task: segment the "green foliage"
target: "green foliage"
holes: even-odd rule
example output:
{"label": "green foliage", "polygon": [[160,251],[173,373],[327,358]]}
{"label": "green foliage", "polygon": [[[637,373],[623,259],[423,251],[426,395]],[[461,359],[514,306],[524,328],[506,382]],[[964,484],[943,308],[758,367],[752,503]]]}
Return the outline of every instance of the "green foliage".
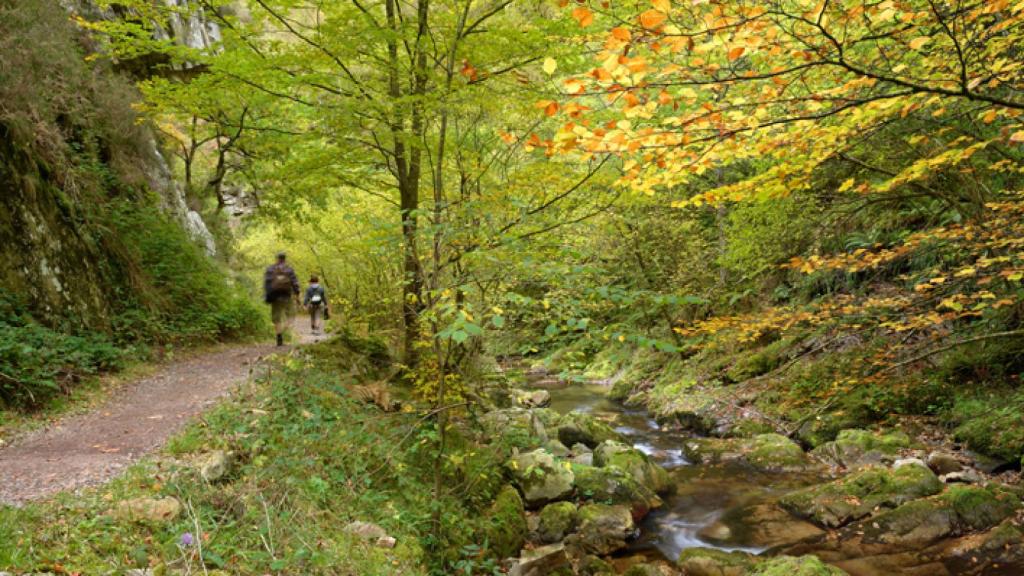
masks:
{"label": "green foliage", "polygon": [[236,282],[229,280],[218,266],[204,254],[202,249],[188,238],[182,229],[155,208],[123,203],[112,208],[109,218],[114,234],[128,246],[141,269],[130,286],[118,291],[126,312],[120,317],[119,336],[123,339],[194,340],[213,341],[241,337],[255,333],[266,326],[265,314],[257,305],[254,296]]}
{"label": "green foliage", "polygon": [[970,449],[1011,462],[1017,462],[1024,454],[1024,391],[1017,389],[999,389],[983,390],[961,393],[953,405],[943,413],[943,418],[953,430],[954,437],[967,445]]}
{"label": "green foliage", "polygon": [[116,346],[102,334],[75,336],[53,330],[35,322],[26,309],[12,295],[0,292],[0,405],[19,407],[37,406],[56,394],[66,391],[82,377],[121,368],[125,361],[126,351]]}

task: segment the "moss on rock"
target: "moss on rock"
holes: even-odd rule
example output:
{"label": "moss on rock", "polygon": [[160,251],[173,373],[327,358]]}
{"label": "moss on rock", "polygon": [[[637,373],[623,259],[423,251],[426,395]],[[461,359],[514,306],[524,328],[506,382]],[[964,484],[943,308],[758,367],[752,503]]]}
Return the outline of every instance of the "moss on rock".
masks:
{"label": "moss on rock", "polygon": [[615,466],[625,471],[645,487],[655,493],[662,493],[669,488],[669,480],[667,471],[641,451],[616,441],[605,441],[594,450],[594,465],[600,467]]}
{"label": "moss on rock", "polygon": [[545,506],[539,514],[537,534],[540,540],[545,543],[553,543],[561,540],[575,528],[577,512],[576,505],[571,502],[557,502]]}
{"label": "moss on rock", "polygon": [[488,522],[485,531],[490,548],[496,556],[503,558],[518,555],[525,542],[527,531],[527,525],[523,500],[516,489],[512,485],[507,485],[502,488],[490,510]]}
{"label": "moss on rock", "polygon": [[779,502],[782,507],[800,517],[807,518],[820,525],[828,527],[838,527],[872,514],[877,508],[893,508],[909,501],[939,493],[943,486],[936,476],[926,467],[911,465],[896,469],[868,468],[832,482],[803,489],[785,495]]}
{"label": "moss on rock", "polygon": [[687,441],[684,445],[684,451],[688,459],[697,463],[716,463],[734,461],[744,462],[762,471],[777,472],[806,470],[814,466],[799,445],[781,434],[758,434],[750,438],[700,438]]}
{"label": "moss on rock", "polygon": [[772,558],[761,563],[753,570],[750,576],[847,576],[846,572],[836,567],[828,565],[815,556],[802,556],[798,557],[786,556]]}
{"label": "moss on rock", "polygon": [[898,457],[900,449],[911,447],[911,441],[908,435],[900,431],[894,431],[886,433],[880,433],[859,429],[847,429],[839,432],[835,440],[821,445],[814,449],[811,453],[822,460],[833,465],[849,468],[854,468],[883,463],[891,463]]}
{"label": "moss on rock", "polygon": [[753,555],[745,552],[729,552],[712,548],[690,548],[683,551],[678,558],[677,565],[687,576],[746,576],[755,565],[756,559]]}
{"label": "moss on rock", "polygon": [[654,491],[647,487],[626,471],[616,466],[597,467],[580,465],[573,466],[577,496],[601,503],[628,505],[635,520],[640,520],[652,510],[662,506],[662,501]]}

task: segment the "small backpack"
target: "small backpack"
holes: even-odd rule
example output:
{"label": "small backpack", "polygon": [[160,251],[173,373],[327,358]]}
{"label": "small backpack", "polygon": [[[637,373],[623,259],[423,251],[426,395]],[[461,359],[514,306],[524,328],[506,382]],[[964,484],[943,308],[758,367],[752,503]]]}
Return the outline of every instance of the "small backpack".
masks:
{"label": "small backpack", "polygon": [[286,268],[282,266],[275,266],[272,273],[270,284],[270,292],[277,295],[286,294],[290,294],[292,290],[292,285],[291,278]]}

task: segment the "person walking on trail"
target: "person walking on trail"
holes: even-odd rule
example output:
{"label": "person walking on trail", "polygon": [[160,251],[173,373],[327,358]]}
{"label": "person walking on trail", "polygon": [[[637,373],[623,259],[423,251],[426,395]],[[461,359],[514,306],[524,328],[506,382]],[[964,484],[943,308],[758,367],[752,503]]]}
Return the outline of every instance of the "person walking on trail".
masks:
{"label": "person walking on trail", "polygon": [[266,269],[264,281],[265,301],[271,305],[271,314],[276,334],[276,340],[278,347],[283,345],[283,335],[285,330],[289,325],[294,314],[294,304],[297,304],[300,291],[299,281],[294,270],[287,262],[287,258],[285,252],[279,252],[277,256],[277,261]]}
{"label": "person walking on trail", "polygon": [[322,329],[322,319],[327,308],[327,301],[324,287],[319,283],[319,279],[316,275],[312,275],[309,281],[309,285],[305,292],[303,304],[310,316],[311,325],[311,329],[314,334],[320,334]]}

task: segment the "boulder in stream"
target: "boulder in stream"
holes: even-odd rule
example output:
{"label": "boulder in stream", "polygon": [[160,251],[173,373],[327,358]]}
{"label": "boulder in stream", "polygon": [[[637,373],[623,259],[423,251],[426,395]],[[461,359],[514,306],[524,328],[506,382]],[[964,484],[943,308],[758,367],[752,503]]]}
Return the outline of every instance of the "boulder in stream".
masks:
{"label": "boulder in stream", "polygon": [[756,557],[748,553],[739,551],[729,552],[713,548],[690,548],[683,551],[678,559],[677,566],[688,576],[746,576],[754,566]]}
{"label": "boulder in stream", "polygon": [[602,556],[611,554],[626,547],[628,541],[636,536],[637,529],[629,507],[621,505],[588,504],[581,507],[578,512],[578,531],[565,539],[566,545],[583,553],[588,553]]}
{"label": "boulder in stream", "polygon": [[909,502],[897,508],[847,526],[834,537],[826,537],[805,541],[778,551],[790,554],[814,554],[854,574],[931,574],[944,576],[954,574],[987,574],[984,568],[989,566],[1001,568],[993,574],[1024,574],[1024,544],[1019,540],[1021,529],[1013,524],[1013,517],[1022,505],[1017,495],[996,484],[987,487],[956,485],[938,495]]}
{"label": "boulder in stream", "polygon": [[585,498],[593,501],[625,505],[629,507],[634,519],[638,521],[644,517],[652,510],[662,506],[662,501],[655,492],[640,482],[632,475],[616,466],[611,466],[599,468],[590,466],[574,465],[575,484],[578,497]]}
{"label": "boulder in stream", "polygon": [[565,446],[571,446],[580,443],[592,448],[607,440],[621,441],[622,436],[606,423],[588,414],[579,412],[571,412],[562,416],[558,423],[557,434],[558,438]]}
{"label": "boulder in stream", "polygon": [[561,500],[571,495],[574,485],[574,474],[568,462],[558,461],[550,453],[542,448],[529,452],[513,455],[506,465],[512,476],[514,482],[522,494],[527,507],[532,509],[550,502]]}
{"label": "boulder in stream", "polygon": [[787,494],[779,500],[782,507],[799,517],[806,518],[822,526],[833,528],[839,527],[872,514],[879,509],[894,508],[906,502],[939,493],[943,485],[929,468],[923,466],[912,465],[894,469],[871,467],[829,483],[813,486]]}
{"label": "boulder in stream", "polygon": [[663,493],[670,487],[668,474],[666,470],[652,460],[640,450],[613,440],[608,440],[600,444],[594,451],[594,465],[600,467],[617,467],[625,471],[644,487],[655,493]]}
{"label": "boulder in stream", "polygon": [[781,434],[761,434],[748,438],[697,438],[689,440],[684,444],[684,453],[691,462],[709,464],[728,462],[743,462],[759,470],[767,472],[799,472],[813,470],[816,466],[796,443]]}

